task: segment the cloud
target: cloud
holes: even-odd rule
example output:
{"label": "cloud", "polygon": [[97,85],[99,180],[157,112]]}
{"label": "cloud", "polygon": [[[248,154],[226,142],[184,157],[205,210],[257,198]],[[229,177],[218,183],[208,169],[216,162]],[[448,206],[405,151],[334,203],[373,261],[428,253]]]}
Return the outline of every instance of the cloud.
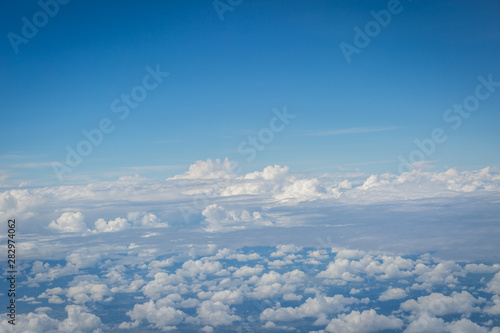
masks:
{"label": "cloud", "polygon": [[254,267],[250,267],[245,265],[245,266],[239,268],[235,271],[233,272],[233,276],[239,278],[237,277],[242,277],[256,275],[260,275],[262,272],[264,268],[262,265],[258,265]]}
{"label": "cloud", "polygon": [[66,233],[71,232],[82,232],[86,230],[86,226],[84,222],[84,215],[80,212],[64,212],[56,221],[52,221],[49,225],[49,228],[57,231]]}
{"label": "cloud", "polygon": [[371,309],[362,312],[354,311],[348,314],[341,314],[336,318],[331,320],[326,329],[327,332],[338,333],[350,333],[354,332],[359,333],[368,333],[391,329],[400,329],[403,325],[403,321],[400,319],[392,316],[388,317],[383,315],[378,315],[375,310]]}
{"label": "cloud", "polygon": [[45,312],[51,309],[49,308],[38,308],[35,312],[31,312],[27,314],[19,314],[16,318],[16,325],[14,326],[7,323],[7,320],[3,320],[0,324],[6,333],[25,332],[39,332],[54,333],[58,332],[79,333],[102,333],[104,325],[102,323],[99,317],[89,312],[88,308],[84,306],[74,305],[68,305],[64,308],[67,314],[67,318],[61,321],[50,317]]}
{"label": "cloud", "polygon": [[394,288],[390,287],[380,295],[379,300],[381,301],[385,301],[401,299],[408,297],[406,291],[400,288]]}
{"label": "cloud", "polygon": [[500,272],[497,272],[492,279],[488,282],[486,290],[491,293],[493,293],[497,295],[500,295]]}
{"label": "cloud", "polygon": [[259,212],[250,213],[246,210],[236,211],[238,210],[227,210],[223,207],[216,204],[208,205],[201,213],[205,217],[206,225],[204,229],[209,232],[233,230],[236,229],[245,229],[250,226],[261,225],[273,225],[269,222],[265,222]]}
{"label": "cloud", "polygon": [[234,170],[236,167],[235,163],[230,162],[228,158],[226,158],[222,161],[219,159],[212,160],[211,158],[206,161],[197,160],[194,164],[190,165],[189,169],[186,173],[169,178],[169,180],[184,179],[210,179],[227,178],[231,178],[235,177]]}
{"label": "cloud", "polygon": [[401,304],[401,310],[417,313],[426,313],[433,316],[441,316],[458,313],[461,314],[469,315],[474,312],[479,312],[481,309],[475,305],[483,303],[486,299],[482,298],[476,298],[466,291],[462,291],[461,293],[453,292],[450,296],[446,296],[440,293],[432,293],[431,295],[418,297],[418,300],[409,300]]}
{"label": "cloud", "polygon": [[176,325],[180,323],[185,319],[186,315],[185,313],[172,307],[172,301],[167,298],[164,298],[157,301],[149,300],[151,301],[141,304],[135,304],[132,310],[127,312],[127,315],[135,322],[129,323],[122,323],[119,328],[130,328],[137,327],[141,321],[146,321],[153,325],[156,328],[167,331],[176,329]]}
{"label": "cloud", "polygon": [[203,323],[207,325],[215,326],[215,327],[223,325],[231,325],[233,322],[241,319],[239,316],[232,314],[232,311],[229,306],[219,301],[204,301],[198,306],[197,311],[197,316],[201,321]]}
{"label": "cloud", "polygon": [[98,219],[95,223],[95,230],[92,232],[115,232],[123,230],[128,228],[130,225],[126,219],[120,218],[116,218],[115,220],[111,220],[107,222],[103,219]]}
{"label": "cloud", "polygon": [[484,311],[486,313],[493,316],[498,315],[500,315],[500,296],[496,295],[494,295],[491,300],[493,304],[492,305],[485,308]]}
{"label": "cloud", "polygon": [[359,299],[351,297],[347,298],[341,295],[336,295],[332,297],[320,296],[313,298],[309,298],[301,305],[297,307],[289,307],[273,309],[265,309],[260,316],[261,320],[268,321],[282,321],[289,322],[302,319],[306,317],[326,318],[326,315],[348,311],[350,305],[360,303]]}
{"label": "cloud", "polygon": [[336,258],[334,262],[330,262],[326,270],[319,273],[317,277],[321,278],[334,279],[338,279],[346,281],[360,281],[364,280],[361,277],[353,275],[350,271],[352,268],[351,263],[348,259],[344,259]]}

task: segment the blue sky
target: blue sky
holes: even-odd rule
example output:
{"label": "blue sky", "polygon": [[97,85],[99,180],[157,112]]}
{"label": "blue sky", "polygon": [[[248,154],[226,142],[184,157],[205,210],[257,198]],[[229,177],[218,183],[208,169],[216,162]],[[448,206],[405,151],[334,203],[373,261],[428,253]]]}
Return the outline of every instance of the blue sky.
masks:
{"label": "blue sky", "polygon": [[[0,91],[3,125],[0,140],[1,170],[13,183],[30,180],[37,185],[58,182],[50,163],[54,161],[64,162],[67,145],[74,148],[84,137],[80,131],[96,128],[102,118],[110,118],[117,127],[73,171],[68,181],[117,177],[134,173],[164,179],[186,169],[193,161],[228,157],[241,163],[246,172],[272,164],[288,165],[296,172],[333,172],[358,169],[368,172],[397,172],[399,154],[406,157],[416,148],[414,140],[428,138],[435,127],[443,127],[449,139],[425,160],[437,168],[477,169],[498,164],[500,91],[493,92],[456,131],[443,121],[443,112],[473,93],[480,75],[500,82],[498,19],[500,5],[493,2],[443,1],[438,4],[432,1],[411,2],[402,0],[400,13],[392,15],[391,22],[347,63],[339,47],[340,42],[353,43],[355,26],[362,28],[373,19],[370,12],[387,9],[387,2],[352,1],[342,2],[317,1],[312,4],[305,1],[245,1],[224,14],[222,22],[210,1],[121,2],[119,6],[94,1],[72,2],[60,6],[59,12],[15,53],[7,36],[10,32],[21,34],[23,15],[31,21],[40,8],[36,1],[2,4],[2,12],[10,14],[0,22],[0,32],[5,36],[0,44],[2,77]],[[112,102],[142,82],[148,65],[170,73],[123,122],[109,107]],[[249,163],[237,150],[240,143],[269,125],[274,109],[284,108],[297,117]]]}

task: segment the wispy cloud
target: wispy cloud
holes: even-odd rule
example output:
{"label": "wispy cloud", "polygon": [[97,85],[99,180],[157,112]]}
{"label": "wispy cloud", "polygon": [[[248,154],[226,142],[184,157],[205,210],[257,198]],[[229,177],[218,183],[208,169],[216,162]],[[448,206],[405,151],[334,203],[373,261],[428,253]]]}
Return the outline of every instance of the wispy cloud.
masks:
{"label": "wispy cloud", "polygon": [[366,133],[377,132],[388,131],[397,129],[402,128],[397,126],[391,126],[389,127],[358,127],[343,129],[309,132],[304,135],[309,136],[327,136],[347,134],[353,134]]}

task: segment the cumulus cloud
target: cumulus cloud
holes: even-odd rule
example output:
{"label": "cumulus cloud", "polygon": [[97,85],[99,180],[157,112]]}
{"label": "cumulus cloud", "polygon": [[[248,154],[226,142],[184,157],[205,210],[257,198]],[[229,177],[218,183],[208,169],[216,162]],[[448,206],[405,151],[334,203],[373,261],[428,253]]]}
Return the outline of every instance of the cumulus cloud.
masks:
{"label": "cumulus cloud", "polygon": [[107,222],[103,219],[98,219],[95,223],[95,230],[92,232],[115,232],[126,229],[126,228],[130,227],[130,225],[126,219],[120,218],[116,218],[115,220],[111,220]]}
{"label": "cumulus cloud", "polygon": [[197,309],[197,317],[205,324],[217,327],[221,325],[231,325],[233,322],[242,319],[238,316],[233,314],[233,312],[229,306],[219,301],[203,301]]}
{"label": "cumulus cloud", "polygon": [[239,277],[251,276],[255,275],[260,275],[262,272],[264,268],[262,265],[258,265],[254,267],[250,267],[245,265],[245,266],[239,268],[235,271],[233,272],[233,276],[238,278]]}
{"label": "cumulus cloud", "polygon": [[334,279],[338,279],[346,281],[362,281],[362,278],[351,273],[352,267],[352,262],[347,259],[336,258],[334,262],[330,262],[326,270],[319,273],[317,277],[323,278]]}
{"label": "cumulus cloud", "polygon": [[48,227],[54,230],[65,233],[74,232],[82,232],[86,230],[86,226],[84,220],[84,215],[80,212],[64,212],[57,220],[50,223]]}
{"label": "cumulus cloud", "polygon": [[368,333],[391,329],[399,329],[403,326],[403,322],[401,319],[391,316],[389,317],[377,314],[375,310],[372,309],[361,312],[355,310],[348,314],[341,314],[336,318],[331,320],[326,329],[327,332],[338,333],[350,333],[354,332],[361,333]]}
{"label": "cumulus cloud", "polygon": [[151,301],[141,304],[135,304],[133,310],[126,312],[133,322],[125,322],[120,325],[120,328],[130,328],[137,327],[141,321],[146,321],[159,329],[167,331],[176,329],[176,325],[180,323],[185,319],[186,315],[185,313],[172,307],[172,300],[165,298],[157,301],[149,300]]}
{"label": "cumulus cloud", "polygon": [[379,300],[381,301],[385,301],[401,299],[408,297],[406,291],[400,288],[393,288],[391,287],[385,291],[380,295]]}
{"label": "cumulus cloud", "polygon": [[190,165],[189,170],[185,173],[181,175],[176,175],[168,180],[183,179],[208,179],[227,178],[231,178],[235,176],[234,171],[237,166],[227,158],[222,161],[219,159],[211,160],[213,159],[207,159],[206,161],[198,160],[194,164]]}
{"label": "cumulus cloud", "polygon": [[89,312],[88,308],[84,306],[74,305],[68,305],[64,308],[67,314],[67,318],[61,321],[51,317],[44,312],[48,311],[51,308],[38,308],[35,312],[31,312],[25,315],[21,314],[16,317],[16,325],[14,326],[7,323],[7,320],[3,320],[0,324],[6,333],[25,332],[41,332],[54,333],[58,332],[79,333],[102,333],[104,326],[99,317]]}
{"label": "cumulus cloud", "polygon": [[458,313],[461,314],[469,315],[474,312],[479,312],[480,308],[475,306],[482,303],[486,300],[482,298],[477,299],[465,290],[460,293],[454,292],[450,296],[446,296],[440,293],[433,293],[427,296],[422,296],[415,300],[409,300],[401,304],[401,310],[417,313],[426,313],[435,316],[441,316]]}
{"label": "cumulus cloud", "polygon": [[500,295],[500,272],[499,272],[495,274],[491,281],[488,282],[486,290],[491,293],[493,293],[497,295]]}
{"label": "cumulus cloud", "polygon": [[289,307],[273,309],[266,309],[261,313],[260,317],[262,320],[275,322],[276,321],[284,321],[288,322],[298,320],[307,317],[326,318],[326,315],[348,311],[350,305],[362,302],[359,299],[352,297],[347,298],[341,295],[336,295],[332,297],[320,296],[313,298],[309,298],[301,305],[297,307]]}
{"label": "cumulus cloud", "polygon": [[272,225],[272,223],[264,221],[260,213],[256,212],[250,213],[246,210],[227,210],[223,207],[216,204],[208,205],[201,213],[205,217],[206,225],[204,229],[211,232],[218,231],[224,231],[238,229],[244,229],[250,226],[261,225]]}

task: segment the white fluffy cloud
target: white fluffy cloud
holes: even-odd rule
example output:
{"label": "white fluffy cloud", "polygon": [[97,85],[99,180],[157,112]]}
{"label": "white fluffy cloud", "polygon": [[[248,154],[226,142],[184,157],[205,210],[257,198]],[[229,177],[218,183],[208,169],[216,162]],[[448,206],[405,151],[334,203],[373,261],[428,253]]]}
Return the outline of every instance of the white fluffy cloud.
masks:
{"label": "white fluffy cloud", "polygon": [[102,333],[104,327],[99,317],[89,312],[88,308],[84,306],[74,305],[68,305],[64,308],[67,314],[67,318],[61,321],[50,317],[46,312],[51,308],[39,308],[25,315],[21,314],[16,317],[16,325],[14,326],[7,323],[7,320],[3,320],[0,324],[6,333],[25,332],[30,333],[39,332],[54,333],[58,332],[77,333]]}
{"label": "white fluffy cloud", "polygon": [[301,305],[297,307],[291,307],[272,309],[267,309],[262,312],[260,316],[261,319],[267,321],[284,321],[289,322],[307,317],[314,317],[318,318],[322,317],[326,318],[327,315],[334,313],[338,313],[348,311],[350,305],[360,303],[359,299],[351,297],[347,298],[341,295],[336,295],[332,297],[320,296],[313,298],[309,298]]}
{"label": "white fluffy cloud", "polygon": [[379,300],[382,301],[386,301],[400,299],[407,297],[407,295],[406,291],[400,288],[394,288],[390,287],[380,295]]}
{"label": "white fluffy cloud", "polygon": [[130,227],[130,225],[126,219],[120,218],[116,218],[115,220],[111,220],[107,222],[103,219],[98,219],[95,223],[95,228],[94,232],[115,232],[126,229],[126,228]]}
{"label": "white fluffy cloud", "polygon": [[376,332],[389,329],[399,329],[403,326],[403,322],[401,319],[377,314],[375,310],[371,309],[362,312],[354,311],[348,314],[343,314],[334,319],[332,319],[326,328],[326,332],[339,333],[350,333],[354,332],[359,333],[365,333]]}
{"label": "white fluffy cloud", "polygon": [[216,204],[208,205],[202,212],[202,214],[205,218],[206,222],[205,230],[210,232],[219,231],[224,231],[238,229],[244,229],[250,226],[261,225],[272,225],[272,223],[264,221],[260,213],[256,212],[250,213],[246,210],[227,210],[223,207]]}
{"label": "white fluffy cloud", "polygon": [[208,179],[225,178],[229,178],[234,177],[234,170],[237,166],[226,158],[222,161],[219,159],[211,160],[213,159],[208,159],[205,161],[199,160],[190,166],[188,171],[182,175],[177,175],[169,179],[175,180],[176,179]]}
{"label": "white fluffy cloud", "polygon": [[453,314],[457,313],[462,314],[469,315],[474,312],[479,312],[480,308],[475,306],[482,303],[486,300],[482,298],[477,299],[465,290],[460,293],[454,292],[450,296],[446,296],[440,293],[433,293],[427,296],[422,296],[415,300],[409,300],[401,304],[401,310],[417,313],[426,313],[435,316],[443,316],[449,314]]}
{"label": "white fluffy cloud", "polygon": [[205,324],[217,327],[221,325],[229,325],[236,321],[242,319],[238,316],[234,315],[232,311],[229,306],[219,301],[203,301],[197,309],[198,318]]}
{"label": "white fluffy cloud", "polygon": [[498,271],[492,279],[492,280],[488,282],[487,287],[487,291],[495,294],[500,295],[500,271],[499,273]]}
{"label": "white fluffy cloud", "polygon": [[130,328],[137,327],[141,321],[146,321],[159,329],[168,331],[176,329],[175,325],[177,325],[183,321],[186,316],[185,313],[172,307],[172,302],[167,298],[156,301],[150,300],[149,302],[134,305],[134,309],[126,313],[134,322],[130,323],[122,323],[119,328]]}
{"label": "white fluffy cloud", "polygon": [[86,230],[86,226],[84,220],[84,215],[80,212],[64,212],[56,221],[52,221],[49,225],[49,228],[57,231],[66,233],[71,232],[82,232]]}

